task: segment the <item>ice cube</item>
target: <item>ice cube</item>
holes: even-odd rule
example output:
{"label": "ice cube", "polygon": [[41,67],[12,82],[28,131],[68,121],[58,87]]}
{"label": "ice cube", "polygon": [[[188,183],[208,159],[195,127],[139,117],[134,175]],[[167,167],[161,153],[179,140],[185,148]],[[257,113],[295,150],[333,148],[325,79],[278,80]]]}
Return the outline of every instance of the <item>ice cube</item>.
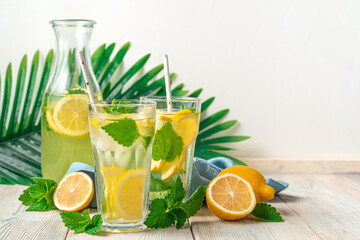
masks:
{"label": "ice cube", "polygon": [[103,151],[115,151],[119,144],[114,141],[103,129],[99,128],[94,137],[93,136],[95,146],[100,150]]}

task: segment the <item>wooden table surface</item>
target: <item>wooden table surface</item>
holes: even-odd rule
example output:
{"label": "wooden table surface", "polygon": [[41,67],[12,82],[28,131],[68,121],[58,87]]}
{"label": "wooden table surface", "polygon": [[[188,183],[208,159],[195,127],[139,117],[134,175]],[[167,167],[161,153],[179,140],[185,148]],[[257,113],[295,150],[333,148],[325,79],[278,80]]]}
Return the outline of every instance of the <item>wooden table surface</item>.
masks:
{"label": "wooden table surface", "polygon": [[0,239],[27,239],[44,239],[48,240],[55,239],[105,239],[154,239],[279,239],[360,239],[360,174],[285,174],[267,174],[267,176],[289,182],[290,187],[269,203],[278,209],[286,222],[274,223],[261,222],[251,217],[236,221],[224,221],[212,215],[205,205],[195,216],[190,219],[183,229],[177,231],[174,227],[160,230],[148,230],[136,233],[118,234],[101,233],[97,235],[75,234],[64,227],[58,211],[42,212],[25,212],[26,207],[17,200],[25,187],[21,186],[14,186],[0,185]]}

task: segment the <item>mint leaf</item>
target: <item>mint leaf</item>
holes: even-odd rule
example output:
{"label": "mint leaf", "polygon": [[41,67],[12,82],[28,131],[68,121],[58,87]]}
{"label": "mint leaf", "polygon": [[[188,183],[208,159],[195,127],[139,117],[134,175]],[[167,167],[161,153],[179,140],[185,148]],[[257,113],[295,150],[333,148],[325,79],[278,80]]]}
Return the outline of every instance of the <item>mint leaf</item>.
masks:
{"label": "mint leaf", "polygon": [[169,208],[171,208],[173,207],[175,203],[180,202],[185,198],[186,192],[183,186],[180,176],[178,176],[175,183],[172,188],[170,192],[170,194],[165,197],[165,201],[167,202]]}
{"label": "mint leaf", "polygon": [[29,206],[29,208],[25,211],[47,211],[52,210],[56,208],[53,202],[53,194],[56,188],[57,184],[55,181],[49,179],[37,178],[31,178],[34,180],[35,184],[30,185],[23,193],[19,198],[23,205]]}
{"label": "mint leaf", "polygon": [[186,221],[189,217],[186,211],[181,207],[177,207],[171,210],[171,212],[175,215],[176,219],[176,227],[177,229],[181,229],[184,225]]}
{"label": "mint leaf", "polygon": [[190,217],[196,214],[200,209],[203,204],[203,201],[206,194],[206,191],[207,187],[205,186],[200,186],[187,201],[183,204],[183,208],[185,209],[188,214],[189,218]]}
{"label": "mint leaf", "polygon": [[30,195],[30,190],[28,187],[27,189],[23,191],[23,194],[19,197],[18,201],[19,200],[21,201],[23,205],[28,206],[30,206],[34,201],[34,197],[33,199]]}
{"label": "mint leaf", "polygon": [[157,198],[159,199],[154,199],[151,204],[151,210],[144,224],[150,228],[164,228],[169,227],[175,223],[176,216],[172,212],[168,212],[167,209],[167,205],[164,199],[161,199]]}
{"label": "mint leaf", "polygon": [[142,136],[143,138],[143,144],[145,149],[147,149],[151,142],[152,138],[152,136]]}
{"label": "mint leaf", "polygon": [[162,127],[161,129],[156,132],[153,147],[152,158],[157,161],[160,160],[164,160],[168,162],[175,160],[175,158],[181,155],[183,149],[183,145],[184,145],[181,137],[176,134],[170,122],[166,122]]}
{"label": "mint leaf", "polygon": [[102,219],[100,214],[97,214],[92,217],[92,219],[90,218],[89,209],[85,209],[87,210],[84,210],[82,214],[81,214],[77,212],[64,212],[60,213],[60,215],[65,226],[66,227],[70,229],[75,231],[74,233],[76,234],[85,231],[85,233],[89,234],[93,234],[98,232],[101,231]]}
{"label": "mint leaf", "polygon": [[[117,103],[116,104],[116,99],[114,98],[111,103],[113,105],[110,107],[104,107],[105,112],[107,113],[114,114],[118,114],[133,113],[135,109],[135,107],[125,107],[120,105],[126,105],[133,104],[133,102],[129,101],[120,101]],[[117,104],[118,106],[115,105]]]}
{"label": "mint leaf", "polygon": [[152,192],[156,192],[165,191],[171,189],[174,184],[174,181],[170,178],[169,180],[165,181],[162,180],[158,178],[156,178],[152,175],[151,174],[150,183],[150,191]]}
{"label": "mint leaf", "polygon": [[72,90],[68,90],[68,94],[86,94],[86,92],[84,90],[80,89],[70,89]]}
{"label": "mint leaf", "polygon": [[98,232],[101,231],[101,227],[103,222],[100,214],[97,214],[93,216],[91,220],[91,224],[86,227],[85,229],[85,233],[88,234],[93,234]]}
{"label": "mint leaf", "polygon": [[32,203],[28,209],[25,210],[27,211],[47,211],[54,210],[55,208],[47,204],[46,198],[45,200],[44,198],[40,200],[35,202],[35,201]]}
{"label": "mint leaf", "polygon": [[125,119],[120,119],[116,121],[101,127],[109,136],[113,138],[113,140],[117,142],[125,147],[130,147],[140,135],[136,124],[135,120],[128,118],[123,118]]}
{"label": "mint leaf", "polygon": [[279,212],[277,212],[277,210],[269,204],[265,203],[257,203],[254,209],[251,213],[254,216],[264,221],[271,222],[282,222],[284,221],[281,216]]}
{"label": "mint leaf", "polygon": [[190,198],[189,200],[184,203],[181,201],[184,199],[186,191],[183,188],[182,183],[180,177],[178,177],[175,183],[170,192],[164,199],[158,198],[153,200],[151,204],[151,210],[144,224],[151,228],[165,228],[171,226],[176,223],[176,228],[179,229],[183,226],[188,218],[196,214],[202,205],[204,198],[206,190],[206,186],[199,187],[195,192]]}
{"label": "mint leaf", "polygon": [[45,198],[47,202],[48,205],[54,207],[55,209],[55,205],[53,201],[53,195],[55,190],[57,186],[58,185],[53,185],[55,186],[52,186],[46,194]]}
{"label": "mint leaf", "polygon": [[196,109],[194,108],[187,108],[186,106],[182,105],[181,108],[181,110],[189,110],[193,113],[197,112],[196,111]]}
{"label": "mint leaf", "polygon": [[72,230],[74,230],[78,232],[81,232],[81,230],[85,229],[86,226],[90,224],[90,217],[86,218],[83,215],[85,214],[86,216],[86,211],[85,209],[82,216],[80,213],[76,212],[64,212],[60,213],[60,215],[65,226],[66,227]]}

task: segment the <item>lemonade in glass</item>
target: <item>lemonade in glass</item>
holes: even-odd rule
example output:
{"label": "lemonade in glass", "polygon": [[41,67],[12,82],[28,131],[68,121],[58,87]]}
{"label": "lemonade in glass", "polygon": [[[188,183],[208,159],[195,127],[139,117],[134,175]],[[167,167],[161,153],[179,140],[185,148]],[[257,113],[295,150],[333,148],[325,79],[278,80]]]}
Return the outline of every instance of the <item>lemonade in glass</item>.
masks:
{"label": "lemonade in glass", "polygon": [[148,213],[149,198],[150,176],[151,152],[153,142],[155,127],[155,103],[148,101],[126,100],[128,101],[112,101],[114,102],[101,101],[96,104],[89,104],[89,114],[90,136],[94,155],[96,179],[96,190],[98,211],[101,213],[103,221],[103,230],[113,232],[128,232],[137,231],[147,227],[143,224]]}
{"label": "lemonade in glass", "polygon": [[153,147],[151,167],[151,183],[150,198],[152,199],[165,196],[169,191],[178,176],[181,177],[184,187],[187,193],[185,199],[188,199],[189,195],[195,144],[199,126],[201,105],[199,98],[185,97],[173,97],[170,101],[164,97],[143,97],[140,99],[156,101],[156,125],[155,138]]}

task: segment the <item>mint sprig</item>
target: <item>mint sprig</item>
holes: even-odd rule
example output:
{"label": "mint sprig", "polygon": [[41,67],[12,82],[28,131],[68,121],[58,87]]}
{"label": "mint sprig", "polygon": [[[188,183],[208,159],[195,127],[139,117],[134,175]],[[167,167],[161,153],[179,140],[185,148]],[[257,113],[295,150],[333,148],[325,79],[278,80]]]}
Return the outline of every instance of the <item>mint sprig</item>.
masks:
{"label": "mint sprig", "polygon": [[110,107],[104,107],[105,112],[107,113],[114,114],[118,114],[133,113],[135,109],[135,107],[125,107],[121,105],[125,105],[134,104],[130,101],[120,101],[117,103],[115,98],[114,98],[111,103],[113,105]]}
{"label": "mint sprig", "polygon": [[255,207],[251,213],[254,216],[264,221],[271,222],[282,222],[284,221],[279,212],[277,212],[277,210],[269,204],[265,203],[257,203]]}
{"label": "mint sprig", "polygon": [[86,92],[84,90],[80,89],[71,89],[70,91],[69,89],[67,93],[70,94],[86,94]]}
{"label": "mint sprig", "polygon": [[36,183],[31,185],[23,191],[23,194],[19,198],[23,205],[30,207],[25,210],[28,211],[47,211],[51,210],[56,209],[53,200],[53,195],[56,188],[57,184],[56,182],[50,179],[36,178],[35,177],[31,179]]}
{"label": "mint sprig", "polygon": [[157,161],[162,160],[169,162],[170,162],[176,159],[176,157],[180,156],[182,152],[184,144],[183,143],[181,136],[178,136],[175,131],[174,131],[171,123],[170,122],[166,122],[162,127],[161,129],[156,132],[153,146],[152,155],[153,160]]}
{"label": "mint sprig", "polygon": [[165,181],[164,181],[159,178],[154,177],[152,173],[150,179],[150,191],[153,192],[159,192],[169,190],[171,189],[175,182],[170,178],[169,180]]}
{"label": "mint sprig", "polygon": [[140,135],[135,120],[128,118],[123,118],[125,119],[120,119],[115,122],[113,122],[101,127],[112,139],[121,145],[125,147],[130,147]]}
{"label": "mint sprig", "polygon": [[66,227],[74,231],[75,234],[79,233],[84,232],[87,234],[93,234],[98,232],[101,231],[102,219],[100,214],[97,214],[90,218],[89,209],[85,209],[82,214],[81,214],[77,212],[64,212],[60,213],[60,215],[65,226]]}
{"label": "mint sprig", "polygon": [[184,204],[183,199],[185,198],[186,192],[181,181],[180,177],[178,177],[170,192],[164,199],[160,198],[154,199],[151,204],[151,210],[144,224],[150,228],[164,228],[172,226],[176,223],[176,228],[179,229],[183,227],[187,219],[196,214],[202,205],[205,195],[206,191],[206,187],[204,186],[199,187],[193,195]]}
{"label": "mint sprig", "polygon": [[182,105],[181,108],[181,110],[188,110],[192,112],[192,113],[196,113],[196,109],[194,108],[187,108],[186,106]]}

